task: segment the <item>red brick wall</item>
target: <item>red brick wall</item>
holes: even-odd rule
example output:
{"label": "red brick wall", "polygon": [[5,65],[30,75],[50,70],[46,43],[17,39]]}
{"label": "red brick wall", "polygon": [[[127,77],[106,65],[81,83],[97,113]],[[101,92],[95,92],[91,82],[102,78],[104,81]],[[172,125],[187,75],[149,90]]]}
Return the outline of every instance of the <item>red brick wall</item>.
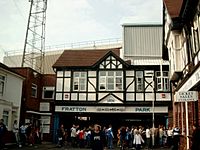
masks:
{"label": "red brick wall", "polygon": [[[186,150],[186,119],[185,103],[181,104],[182,103],[176,103],[174,104],[173,105],[173,121],[174,125],[178,125],[180,127],[181,131],[183,134],[180,139],[180,150]],[[195,122],[196,124],[196,117],[195,102],[188,102],[188,117],[189,131],[189,135],[191,136],[193,132],[193,131],[192,127]],[[200,91],[199,93],[198,110],[198,119],[200,125]],[[181,105],[183,105],[183,110],[181,109]],[[190,147],[191,145],[191,139],[190,141]],[[182,124],[183,122],[183,126]]]}
{"label": "red brick wall", "polygon": [[43,86],[55,86],[56,82],[56,75],[50,74],[46,74],[42,76],[42,82]]}
{"label": "red brick wall", "polygon": [[[36,73],[33,69],[29,68],[14,68],[12,69],[26,78],[23,83],[22,95],[21,112],[21,121],[25,121],[24,120],[27,116],[26,111],[37,111],[38,113],[39,109],[40,103],[42,95],[42,75],[38,73]],[[37,86],[37,96],[36,98],[31,96],[31,90],[32,84],[36,84]]]}

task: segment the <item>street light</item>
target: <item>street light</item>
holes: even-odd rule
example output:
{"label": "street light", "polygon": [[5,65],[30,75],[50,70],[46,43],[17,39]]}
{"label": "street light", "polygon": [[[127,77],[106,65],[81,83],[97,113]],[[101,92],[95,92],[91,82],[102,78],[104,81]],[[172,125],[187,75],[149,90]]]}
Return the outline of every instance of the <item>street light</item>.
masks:
{"label": "street light", "polygon": [[154,147],[155,143],[155,135],[154,137],[155,133],[154,135],[155,129],[155,113],[154,115],[155,111],[155,104],[154,103],[156,98],[155,89],[155,80],[154,82],[155,77],[154,79],[155,73],[152,77],[152,82],[154,83],[153,86],[153,91],[154,97],[152,101],[152,149]]}

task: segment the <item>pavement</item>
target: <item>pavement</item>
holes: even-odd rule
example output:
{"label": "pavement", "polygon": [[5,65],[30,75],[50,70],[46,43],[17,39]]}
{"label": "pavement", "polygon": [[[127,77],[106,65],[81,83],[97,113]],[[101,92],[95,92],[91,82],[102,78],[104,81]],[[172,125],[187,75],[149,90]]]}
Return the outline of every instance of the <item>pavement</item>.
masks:
{"label": "pavement", "polygon": [[[88,148],[72,148],[68,146],[65,146],[60,148],[50,142],[43,142],[43,143],[39,145],[29,146],[25,146],[20,148],[15,145],[9,146],[8,145],[6,149],[9,150],[91,150]],[[154,148],[156,149],[152,149],[155,150],[172,150],[169,148]],[[114,148],[114,150],[119,150],[119,148]],[[146,149],[141,149],[144,150]],[[130,148],[129,150],[131,150]],[[133,148],[132,150],[134,150]]]}

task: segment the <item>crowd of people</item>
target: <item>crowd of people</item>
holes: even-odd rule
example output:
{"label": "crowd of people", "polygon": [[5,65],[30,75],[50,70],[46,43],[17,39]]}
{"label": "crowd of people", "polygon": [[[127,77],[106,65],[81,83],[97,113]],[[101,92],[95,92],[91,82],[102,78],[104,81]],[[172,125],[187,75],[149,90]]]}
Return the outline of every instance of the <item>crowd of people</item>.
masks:
{"label": "crowd of people", "polygon": [[[136,148],[134,149],[139,150],[142,148],[148,149],[152,149],[152,146],[157,147],[167,147],[172,149],[173,150],[177,150],[179,149],[180,135],[181,135],[180,130],[178,127],[173,127],[175,128],[169,127],[167,130],[163,125],[159,125],[157,128],[153,128],[138,126],[139,127],[134,126],[130,127],[123,126],[118,129],[117,131],[113,129],[111,124],[107,127],[100,127],[102,126],[95,124],[97,125],[82,128],[78,125],[72,125],[71,129],[68,130],[64,129],[64,125],[61,125],[57,132],[58,140],[58,146],[61,147],[66,144],[70,143],[72,147],[86,148],[90,148],[93,150],[114,149],[115,145],[123,149]],[[197,127],[194,131],[195,135],[192,135],[195,137],[199,137],[200,132],[199,131],[197,135]],[[192,145],[195,145],[195,141],[193,142],[194,144]]]}
{"label": "crowd of people", "polygon": [[[40,129],[37,127],[35,127],[31,124],[33,123],[28,123],[26,124],[22,124],[19,129],[16,128],[15,130],[19,133],[17,134],[18,133],[15,134],[16,140],[18,143],[19,147],[24,146],[22,145],[26,145],[33,146],[35,144],[40,144],[41,142],[41,136]],[[13,128],[14,130],[14,127]]]}
{"label": "crowd of people", "polygon": [[[14,135],[16,143],[19,147],[25,146],[26,145],[33,146],[35,144],[40,144],[41,142],[41,136],[39,128],[34,127],[32,124],[32,123],[23,124],[19,127],[17,120],[15,120],[13,124],[12,131]],[[5,140],[2,138],[5,138],[6,134],[7,130],[8,131],[3,119],[1,119],[0,122],[0,149],[4,149],[5,145]]]}
{"label": "crowd of people", "polygon": [[[78,125],[73,124],[70,129],[65,129],[62,123],[57,132],[57,139],[58,141],[57,146],[61,147],[67,145],[74,147],[85,148],[89,148],[93,150],[98,150],[113,149],[117,146],[122,149],[126,149],[133,148],[139,150],[142,148],[151,149],[152,146],[157,147],[168,147],[174,150],[179,150],[180,138],[181,134],[179,127],[170,127],[169,126],[167,130],[163,125],[160,125],[156,128],[149,128],[148,126],[144,127],[140,126],[134,126],[130,127],[126,126],[122,126],[118,129],[113,129],[112,125],[102,127],[97,124],[86,127],[81,127]],[[41,136],[39,128],[34,127],[32,124],[33,123],[23,124],[19,127],[17,121],[14,121],[12,130],[15,136],[16,142],[20,148],[25,145],[33,146],[32,145],[41,143]],[[198,141],[200,138],[200,128],[194,124],[193,127],[193,134],[187,138],[190,138],[192,143],[191,146],[191,150],[200,150],[200,142]],[[4,147],[3,139],[7,130],[6,126],[2,118],[0,121],[0,149],[3,149]]]}

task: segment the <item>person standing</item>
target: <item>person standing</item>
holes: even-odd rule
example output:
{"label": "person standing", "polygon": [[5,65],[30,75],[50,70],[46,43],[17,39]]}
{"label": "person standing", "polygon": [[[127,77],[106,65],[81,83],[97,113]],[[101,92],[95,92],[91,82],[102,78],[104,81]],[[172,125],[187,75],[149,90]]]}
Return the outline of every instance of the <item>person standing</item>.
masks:
{"label": "person standing", "polygon": [[0,149],[3,149],[5,145],[4,140],[3,139],[7,130],[5,123],[4,125],[4,121],[2,118],[0,121]]}
{"label": "person standing", "polygon": [[160,126],[159,131],[159,143],[160,147],[163,147],[163,141],[164,131],[162,126]]}
{"label": "person standing", "polygon": [[85,131],[82,129],[81,129],[78,134],[77,137],[78,135],[79,141],[78,139],[79,143],[79,147],[81,148],[84,148],[84,139]]}
{"label": "person standing", "polygon": [[33,146],[34,142],[34,136],[33,138],[34,130],[32,123],[29,123],[27,128],[26,129],[26,133],[27,141],[29,145],[29,146]]}
{"label": "person standing", "polygon": [[151,132],[148,126],[146,129],[145,135],[146,133],[146,143],[147,149],[150,149],[151,136]]}
{"label": "person standing", "polygon": [[169,127],[167,131],[167,143],[168,147],[171,147],[172,145],[172,139],[173,131],[171,127]]}
{"label": "person standing", "polygon": [[109,125],[109,127],[107,131],[108,139],[108,149],[113,149],[113,141],[114,137],[112,129],[112,125]]}
{"label": "person standing", "polygon": [[15,120],[13,124],[13,132],[15,135],[16,142],[19,147],[22,147],[20,142],[19,131],[17,120]]}
{"label": "person standing", "polygon": [[173,130],[173,150],[178,150],[179,149],[180,137],[180,131],[179,127],[176,126]]}
{"label": "person standing", "polygon": [[95,124],[94,126],[94,130],[91,134],[91,144],[92,150],[103,150],[104,148],[104,139],[105,141],[103,133],[101,131],[101,127],[99,125]]}
{"label": "person standing", "polygon": [[57,131],[58,139],[58,146],[61,147],[63,146],[64,137],[65,133],[64,126],[62,123],[60,127]]}
{"label": "person standing", "polygon": [[71,129],[71,139],[72,147],[76,147],[76,135],[77,137],[76,130],[76,125],[75,127],[74,123]]}
{"label": "person standing", "polygon": [[27,144],[26,143],[26,128],[28,128],[24,125],[26,124],[22,124],[20,127],[20,131],[19,129],[20,132],[19,133],[22,146],[23,145]]}
{"label": "person standing", "polygon": [[140,131],[137,131],[135,136],[134,137],[133,145],[134,143],[135,145],[136,150],[140,150],[141,148],[141,144],[145,142],[144,141],[140,133],[138,132]]}
{"label": "person standing", "polygon": [[200,129],[198,125],[196,124],[193,125],[193,129],[192,140],[191,138],[192,143],[191,150],[200,150],[200,140],[199,142],[200,138]]}

